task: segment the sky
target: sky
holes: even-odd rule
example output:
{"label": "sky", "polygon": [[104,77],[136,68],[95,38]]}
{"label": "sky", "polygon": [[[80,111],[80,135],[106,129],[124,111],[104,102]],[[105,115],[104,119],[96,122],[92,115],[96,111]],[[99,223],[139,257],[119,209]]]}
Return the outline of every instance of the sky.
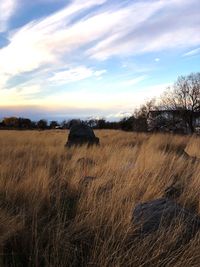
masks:
{"label": "sky", "polygon": [[109,120],[116,120],[131,113],[145,101],[153,97],[157,97],[180,76],[200,71],[200,0],[57,0],[36,0],[32,1],[18,0],[0,0],[0,118],[8,116],[19,116],[37,119],[41,118],[61,120],[71,118],[82,118],[103,117]]}

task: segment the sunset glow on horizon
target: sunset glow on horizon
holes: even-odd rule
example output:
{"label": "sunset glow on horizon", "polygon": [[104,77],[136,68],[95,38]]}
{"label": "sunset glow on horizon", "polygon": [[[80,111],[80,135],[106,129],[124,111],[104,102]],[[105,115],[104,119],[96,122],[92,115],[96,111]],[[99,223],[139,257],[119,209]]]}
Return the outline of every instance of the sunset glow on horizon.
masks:
{"label": "sunset glow on horizon", "polygon": [[1,0],[0,7],[0,118],[11,115],[35,118],[44,117],[50,119],[55,118],[59,120],[69,117],[85,117],[100,116],[113,120],[130,113],[144,101],[159,95],[180,76],[199,71],[200,53],[200,0],[126,0],[122,1],[106,0],[74,0],[70,1],[62,0],[36,0],[32,3],[20,0]]}

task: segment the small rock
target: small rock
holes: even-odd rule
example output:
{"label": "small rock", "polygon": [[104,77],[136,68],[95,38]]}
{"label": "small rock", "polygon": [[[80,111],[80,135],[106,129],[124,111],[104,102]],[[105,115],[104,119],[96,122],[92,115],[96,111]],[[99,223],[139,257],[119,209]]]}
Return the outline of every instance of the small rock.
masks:
{"label": "small rock", "polygon": [[150,234],[161,229],[168,229],[172,226],[181,225],[183,226],[183,230],[181,236],[179,236],[179,242],[183,243],[187,243],[196,233],[200,228],[200,217],[186,209],[181,206],[175,202],[169,199],[165,198],[161,198],[144,203],[141,203],[136,206],[133,212],[132,220],[137,229],[137,233],[141,236],[145,236]]}

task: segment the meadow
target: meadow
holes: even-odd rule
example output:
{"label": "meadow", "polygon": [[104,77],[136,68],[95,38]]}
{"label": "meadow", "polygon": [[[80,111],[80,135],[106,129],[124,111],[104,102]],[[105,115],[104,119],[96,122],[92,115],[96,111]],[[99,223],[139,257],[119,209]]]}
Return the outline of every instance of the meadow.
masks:
{"label": "meadow", "polygon": [[[134,226],[131,221],[133,209],[137,203],[159,198],[163,196],[164,190],[174,182],[183,187],[183,191],[177,202],[196,213],[200,215],[200,160],[193,161],[191,157],[200,158],[200,138],[196,136],[182,136],[166,134],[148,134],[106,130],[94,132],[100,139],[100,146],[64,148],[67,138],[67,132],[62,130],[52,130],[50,131],[0,131],[0,138],[0,266],[5,267],[112,267],[120,267],[171,266],[175,267],[190,266],[200,266],[200,237],[199,233],[187,244],[176,250],[170,249],[176,237],[177,228],[169,232],[160,231],[140,240],[134,237]],[[191,156],[187,159],[179,153],[182,148]]]}

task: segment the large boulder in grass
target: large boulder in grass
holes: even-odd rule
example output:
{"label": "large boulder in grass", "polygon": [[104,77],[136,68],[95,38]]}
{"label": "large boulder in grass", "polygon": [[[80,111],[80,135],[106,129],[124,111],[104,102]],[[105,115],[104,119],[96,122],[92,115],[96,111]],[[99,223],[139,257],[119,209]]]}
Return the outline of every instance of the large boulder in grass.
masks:
{"label": "large boulder in grass", "polygon": [[165,198],[158,199],[143,203],[139,203],[135,208],[133,212],[132,221],[136,228],[136,232],[139,236],[144,237],[155,232],[159,230],[165,230],[176,229],[176,227],[182,227],[178,235],[177,240],[180,244],[184,244],[188,242],[192,238],[193,238],[196,233],[200,228],[200,217],[195,214],[189,210],[184,208],[171,199]]}
{"label": "large boulder in grass", "polygon": [[86,125],[82,123],[78,124],[73,125],[70,129],[70,132],[68,138],[68,140],[66,144],[67,147],[84,145],[85,144],[89,146],[94,145],[99,145],[99,138],[96,137],[93,131],[93,129]]}

